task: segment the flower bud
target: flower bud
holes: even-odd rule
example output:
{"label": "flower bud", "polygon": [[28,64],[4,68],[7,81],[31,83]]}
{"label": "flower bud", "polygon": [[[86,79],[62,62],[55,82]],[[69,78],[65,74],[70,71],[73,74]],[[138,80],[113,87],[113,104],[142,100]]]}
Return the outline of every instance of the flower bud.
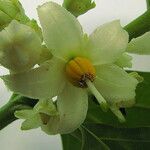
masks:
{"label": "flower bud", "polygon": [[0,30],[4,29],[12,20],[16,20],[22,23],[25,23],[29,21],[29,18],[25,15],[24,10],[22,7],[22,6],[18,0],[0,0]]}
{"label": "flower bud", "polygon": [[63,6],[75,16],[78,17],[78,16],[83,14],[87,12],[89,10],[95,7],[96,6],[95,2],[93,2],[90,0],[64,0]]}

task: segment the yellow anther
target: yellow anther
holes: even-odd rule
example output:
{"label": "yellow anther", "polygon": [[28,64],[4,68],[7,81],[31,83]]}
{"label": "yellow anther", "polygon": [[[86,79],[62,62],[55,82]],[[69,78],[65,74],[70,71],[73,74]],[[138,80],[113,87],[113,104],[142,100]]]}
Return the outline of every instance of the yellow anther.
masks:
{"label": "yellow anther", "polygon": [[66,68],[66,73],[67,77],[72,84],[76,86],[84,88],[85,87],[87,87],[86,82],[87,79],[91,81],[93,81],[95,77],[95,69],[92,64],[88,59],[80,57],[77,57],[73,59],[67,63]]}

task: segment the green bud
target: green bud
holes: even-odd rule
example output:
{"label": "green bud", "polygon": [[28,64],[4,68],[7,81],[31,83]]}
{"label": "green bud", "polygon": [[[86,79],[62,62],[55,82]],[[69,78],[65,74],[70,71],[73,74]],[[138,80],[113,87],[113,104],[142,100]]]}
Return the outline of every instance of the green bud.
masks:
{"label": "green bud", "polygon": [[34,66],[35,64],[39,63],[40,56],[41,52],[41,46],[42,42],[41,40],[35,31],[30,27],[26,25],[21,24],[17,21],[14,20],[9,24],[10,25],[0,32],[0,64],[4,66],[5,68],[9,69],[11,73],[22,72],[28,70]]}
{"label": "green bud", "polygon": [[25,23],[29,21],[29,18],[25,15],[24,10],[22,7],[22,6],[18,0],[0,0],[0,30],[1,30],[7,26],[8,26],[8,25],[11,21],[15,19],[16,20],[22,23]]}
{"label": "green bud", "polygon": [[63,7],[64,7],[69,11],[75,16],[78,17],[78,16],[83,14],[90,10],[91,9],[92,9],[96,6],[95,2],[92,2],[92,0],[64,0]]}

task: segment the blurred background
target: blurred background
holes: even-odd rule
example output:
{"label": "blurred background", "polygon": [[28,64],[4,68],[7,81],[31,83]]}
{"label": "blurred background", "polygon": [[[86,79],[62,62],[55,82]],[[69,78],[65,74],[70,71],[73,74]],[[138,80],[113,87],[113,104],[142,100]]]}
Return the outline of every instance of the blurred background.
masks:
{"label": "blurred background", "polygon": [[[120,19],[123,26],[127,24],[134,19],[143,13],[146,9],[146,4],[145,0],[95,0],[97,7],[84,15],[83,15],[78,18],[83,27],[84,31],[90,34],[95,28],[102,24],[116,19]],[[1,131],[0,132],[0,149],[3,150],[42,150],[40,149],[47,150],[62,150],[61,145],[61,140],[59,135],[57,136],[49,136],[40,131],[40,129],[33,130],[27,131],[25,132],[20,130],[20,126],[22,121],[16,121]],[[49,0],[20,0],[24,7],[26,11],[26,13],[30,18],[34,18],[38,20],[38,18],[36,10],[37,6]],[[133,68],[137,70],[141,70],[145,71],[150,70],[150,59],[146,56],[135,56],[133,62]],[[11,92],[7,90],[3,83],[1,79],[0,81],[0,106],[4,105],[8,100],[11,94]],[[7,74],[7,70],[1,67],[0,68],[0,75]],[[62,4],[62,0],[52,0],[60,4]]]}

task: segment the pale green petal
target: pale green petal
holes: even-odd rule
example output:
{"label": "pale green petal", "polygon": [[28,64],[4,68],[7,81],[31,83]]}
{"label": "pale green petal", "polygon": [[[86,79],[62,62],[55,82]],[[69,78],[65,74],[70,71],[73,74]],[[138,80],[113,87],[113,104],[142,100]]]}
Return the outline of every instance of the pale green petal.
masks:
{"label": "pale green petal", "polygon": [[34,108],[35,111],[39,113],[43,113],[50,116],[54,116],[58,114],[57,111],[56,107],[53,102],[52,99],[41,99]]}
{"label": "pale green petal", "polygon": [[127,53],[123,53],[117,60],[117,61],[114,63],[120,67],[124,68],[125,67],[131,68],[132,66],[132,56],[128,55]]}
{"label": "pale green petal", "polygon": [[128,45],[127,50],[130,54],[131,53],[142,55],[150,55],[150,32],[148,32],[143,35],[137,38],[132,39],[130,43]]}
{"label": "pale green petal", "polygon": [[135,101],[135,90],[138,83],[138,81],[127,73],[122,69],[115,65],[111,65],[102,65],[94,67],[96,68],[96,70],[97,76],[94,82],[95,85],[99,91],[103,96],[109,103],[114,105],[115,104],[119,107],[128,107],[133,105]]}
{"label": "pale green petal", "polygon": [[88,106],[88,96],[86,92],[86,89],[76,88],[77,87],[70,85],[72,84],[68,84],[61,94],[61,95],[58,96],[58,101],[57,105],[59,114],[60,114],[60,119],[59,117],[51,118],[52,119],[45,128],[44,126],[43,129],[43,130],[49,134],[56,134],[61,133],[59,134],[64,134],[72,132],[80,126],[84,121],[86,117]]}
{"label": "pale green petal", "polygon": [[87,51],[89,54],[89,56],[94,64],[105,64],[115,62],[119,57],[125,50],[127,46],[128,40],[129,37],[127,32],[122,28],[119,21],[114,21],[103,25],[98,28],[91,34],[89,38],[89,42],[87,46]]}
{"label": "pale green petal", "polygon": [[41,51],[41,41],[39,37],[35,32],[35,31],[28,26],[21,24],[15,20],[11,22],[9,26],[4,29],[4,30],[0,32],[0,64],[9,69],[10,69],[11,72],[21,72],[27,70],[28,70],[33,67],[33,66],[39,62],[40,55]]}
{"label": "pale green petal", "polygon": [[17,111],[13,114],[18,118],[23,119],[27,119],[34,115],[36,113],[32,110],[34,109],[26,109],[28,110],[23,110]]}
{"label": "pale green petal", "polygon": [[41,116],[32,109],[28,109],[30,110],[23,110],[17,111],[15,112],[15,116],[20,119],[24,119],[26,120],[22,123],[21,128],[23,130],[28,130],[38,128],[41,124],[42,123],[40,117]]}
{"label": "pale green petal", "polygon": [[34,129],[40,127],[41,124],[40,117],[37,113],[36,115],[32,117],[27,119],[22,123],[21,128],[23,130],[27,130]]}
{"label": "pale green petal", "polygon": [[41,51],[39,64],[43,64],[42,63],[49,60],[53,57],[49,49],[44,45],[42,45],[42,51]]}
{"label": "pale green petal", "polygon": [[4,81],[7,87],[12,91],[19,94],[29,97],[37,99],[51,98],[58,95],[62,90],[65,84],[64,69],[65,65],[63,61],[62,61],[58,59],[54,58],[52,59],[39,67],[31,70],[27,72],[17,74],[13,74],[0,77],[4,80]]}
{"label": "pale green petal", "polygon": [[69,59],[73,57],[77,54],[76,53],[80,51],[81,44],[83,36],[83,34],[81,26],[75,17],[71,14],[64,8],[57,4],[53,2],[48,2],[38,8],[38,13],[41,25],[42,26],[44,39],[47,46],[51,51],[53,55],[64,59]]}

